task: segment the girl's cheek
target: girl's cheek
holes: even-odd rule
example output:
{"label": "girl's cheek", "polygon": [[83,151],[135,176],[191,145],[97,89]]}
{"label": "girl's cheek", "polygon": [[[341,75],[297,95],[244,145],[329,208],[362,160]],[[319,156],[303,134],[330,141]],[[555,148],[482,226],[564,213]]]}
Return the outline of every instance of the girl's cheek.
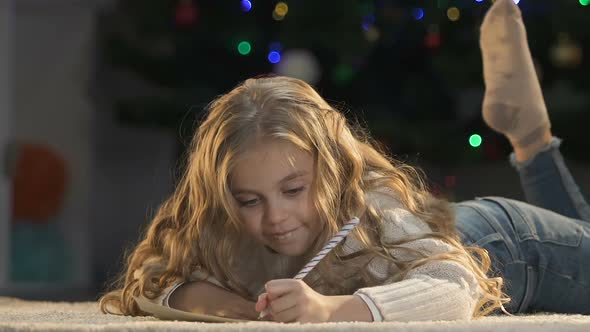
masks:
{"label": "girl's cheek", "polygon": [[247,232],[251,234],[255,234],[261,231],[261,226],[260,217],[255,213],[250,212],[248,213],[241,213],[239,214],[240,218],[244,225]]}

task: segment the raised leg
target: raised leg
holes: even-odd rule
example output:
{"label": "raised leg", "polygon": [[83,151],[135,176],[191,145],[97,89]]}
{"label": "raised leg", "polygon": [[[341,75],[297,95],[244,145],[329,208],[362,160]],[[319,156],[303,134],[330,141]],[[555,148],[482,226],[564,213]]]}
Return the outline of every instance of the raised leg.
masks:
{"label": "raised leg", "polygon": [[526,32],[518,6],[511,0],[497,0],[487,14],[482,24],[480,43],[484,68],[484,78],[486,89],[482,110],[484,121],[493,129],[505,135],[512,145],[515,152],[510,156],[511,163],[518,170],[527,201],[532,204],[564,215],[572,218],[590,221],[590,207],[584,198],[567,167],[559,151],[560,140],[552,136],[550,123],[540,86],[529,49]]}

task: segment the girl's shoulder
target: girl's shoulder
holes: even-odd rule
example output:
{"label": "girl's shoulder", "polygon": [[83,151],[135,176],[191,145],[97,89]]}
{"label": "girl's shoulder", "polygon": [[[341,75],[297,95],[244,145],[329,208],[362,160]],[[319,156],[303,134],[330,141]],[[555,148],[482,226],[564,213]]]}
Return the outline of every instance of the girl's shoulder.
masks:
{"label": "girl's shoulder", "polygon": [[378,224],[381,234],[381,238],[387,242],[396,241],[405,237],[421,235],[432,231],[426,222],[422,220],[408,209],[404,205],[392,188],[378,188],[378,189],[370,191],[365,194],[365,198],[367,205],[375,209],[379,216]]}
{"label": "girl's shoulder", "polygon": [[[369,206],[375,209],[378,215],[375,225],[379,231],[381,239],[384,243],[392,243],[410,237],[418,236],[424,234],[430,233],[431,229],[428,224],[415,215],[408,209],[403,204],[396,193],[390,188],[379,188],[365,193],[365,203]],[[349,254],[359,250],[364,247],[361,242],[354,236],[348,236],[343,243],[343,249],[345,254]],[[363,222],[364,217],[361,217],[361,225]]]}
{"label": "girl's shoulder", "polygon": [[378,210],[384,210],[398,208],[403,208],[403,205],[399,197],[399,193],[392,188],[383,183],[384,176],[374,171],[370,171],[363,177],[366,186],[364,195],[367,206],[372,207]]}

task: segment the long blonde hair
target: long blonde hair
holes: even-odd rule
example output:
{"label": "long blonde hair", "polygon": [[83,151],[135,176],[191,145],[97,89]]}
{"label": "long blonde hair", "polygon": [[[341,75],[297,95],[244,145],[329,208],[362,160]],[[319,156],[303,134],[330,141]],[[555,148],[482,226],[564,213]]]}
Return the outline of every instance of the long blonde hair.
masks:
{"label": "long blonde hair", "polygon": [[[140,294],[153,299],[176,278],[188,279],[192,272],[197,268],[210,274],[228,288],[246,298],[253,298],[231,266],[236,253],[241,227],[232,199],[228,179],[237,155],[260,137],[286,140],[313,154],[315,159],[316,175],[312,189],[317,210],[324,228],[310,252],[315,253],[334,235],[346,220],[361,215],[363,221],[354,233],[366,247],[352,256],[383,257],[402,268],[396,279],[402,279],[410,270],[433,260],[453,260],[473,271],[477,279],[482,295],[474,311],[474,316],[484,315],[502,306],[508,300],[502,290],[502,279],[486,277],[491,262],[485,249],[464,247],[459,241],[454,228],[454,218],[448,203],[429,194],[420,171],[387,155],[382,147],[375,143],[361,126],[349,122],[342,113],[334,109],[310,86],[301,80],[285,77],[261,77],[247,80],[211,103],[205,118],[197,130],[188,152],[186,168],[174,192],[160,207],[142,239],[128,256],[123,272],[113,285],[114,289],[99,299],[102,312],[130,315],[143,315],[133,297]],[[435,256],[419,255],[412,262],[397,260],[390,251],[414,239],[382,244],[379,235],[380,225],[383,219],[378,210],[368,205],[365,199],[365,193],[381,188],[391,189],[406,209],[426,222],[434,232],[421,237],[433,236],[450,244],[456,250]],[[334,273],[329,267],[333,265],[351,264],[353,259],[341,255],[341,251],[335,250],[313,271],[317,279],[309,286],[318,287],[331,294],[351,293],[355,290],[341,287],[344,276]],[[377,282],[368,273],[361,273],[365,285],[373,285]],[[138,278],[133,272],[139,269],[143,272]]]}

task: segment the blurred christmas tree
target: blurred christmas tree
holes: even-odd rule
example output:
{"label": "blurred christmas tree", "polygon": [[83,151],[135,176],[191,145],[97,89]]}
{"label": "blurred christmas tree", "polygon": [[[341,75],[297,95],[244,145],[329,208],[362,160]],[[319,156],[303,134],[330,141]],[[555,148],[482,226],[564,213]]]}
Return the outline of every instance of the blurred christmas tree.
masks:
{"label": "blurred christmas tree", "polygon": [[[480,23],[491,2],[487,0],[345,0],[335,1],[299,0],[284,1],[212,0],[119,0],[99,18],[102,88],[113,101],[118,119],[128,125],[165,127],[177,129],[182,120],[199,118],[203,107],[214,98],[248,77],[274,72],[301,78],[316,86],[322,95],[351,114],[365,120],[374,135],[386,144],[397,154],[420,152],[432,161],[503,159],[508,150],[507,142],[483,126],[479,110],[484,91],[478,40]],[[589,161],[586,151],[590,141],[584,134],[587,121],[570,121],[574,118],[590,120],[587,110],[589,101],[584,92],[590,83],[587,73],[588,64],[583,55],[590,38],[584,22],[590,0],[521,0],[520,4],[555,130],[570,140],[568,156]],[[477,144],[469,138],[478,133],[483,140]]]}

